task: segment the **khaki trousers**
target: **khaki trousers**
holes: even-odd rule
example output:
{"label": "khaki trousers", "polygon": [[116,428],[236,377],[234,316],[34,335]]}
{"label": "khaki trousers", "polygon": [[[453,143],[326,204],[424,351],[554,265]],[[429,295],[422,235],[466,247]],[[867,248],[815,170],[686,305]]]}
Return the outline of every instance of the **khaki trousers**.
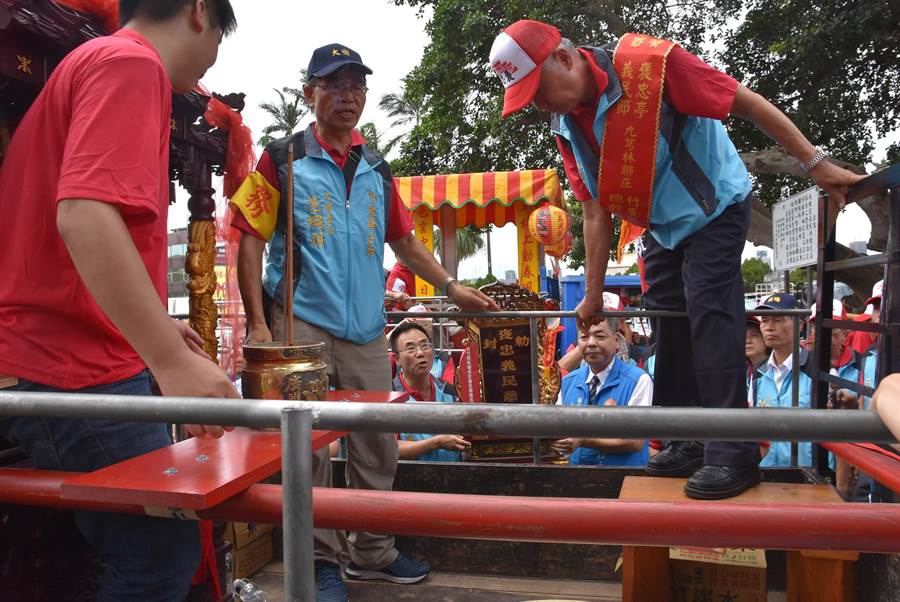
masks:
{"label": "khaki trousers", "polygon": [[[391,391],[391,372],[386,337],[380,336],[370,343],[360,345],[335,337],[324,330],[294,317],[294,340],[299,341],[315,341],[325,343],[324,360],[327,365],[330,386],[340,389]],[[350,488],[390,491],[393,485],[399,454],[395,433],[350,432],[347,436],[346,482]],[[392,535],[356,532],[347,537],[344,531],[314,529],[315,559],[345,565],[348,559],[365,569],[376,570],[391,564],[398,556]],[[327,445],[313,454],[313,487],[332,487],[332,466]],[[283,311],[277,303],[272,308],[272,333],[275,341],[283,337]]]}

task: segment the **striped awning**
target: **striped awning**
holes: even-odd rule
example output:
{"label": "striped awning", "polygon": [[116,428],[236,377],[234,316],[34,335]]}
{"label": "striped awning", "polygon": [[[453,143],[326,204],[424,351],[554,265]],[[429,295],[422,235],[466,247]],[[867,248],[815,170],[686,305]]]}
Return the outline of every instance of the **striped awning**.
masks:
{"label": "striped awning", "polygon": [[491,224],[501,227],[508,223],[515,222],[516,216],[515,206],[518,202],[532,207],[547,201],[558,204],[561,198],[559,178],[555,169],[403,177],[396,178],[399,195],[411,212],[424,206],[434,212],[434,224],[440,225],[440,207],[449,205],[457,210],[456,218],[457,226],[470,225],[481,227]]}

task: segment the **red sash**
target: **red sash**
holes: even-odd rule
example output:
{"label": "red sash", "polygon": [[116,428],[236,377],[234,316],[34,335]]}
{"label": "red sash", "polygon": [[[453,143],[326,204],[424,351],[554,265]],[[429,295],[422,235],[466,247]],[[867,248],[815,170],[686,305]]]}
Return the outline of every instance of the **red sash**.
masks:
{"label": "red sash", "polygon": [[607,113],[601,149],[598,179],[598,199],[606,209],[622,218],[623,226],[619,242],[619,255],[625,245],[636,239],[650,225],[660,113],[667,55],[676,44],[644,35],[628,33],[621,37],[614,54],[613,61],[614,70],[620,79],[623,95]]}

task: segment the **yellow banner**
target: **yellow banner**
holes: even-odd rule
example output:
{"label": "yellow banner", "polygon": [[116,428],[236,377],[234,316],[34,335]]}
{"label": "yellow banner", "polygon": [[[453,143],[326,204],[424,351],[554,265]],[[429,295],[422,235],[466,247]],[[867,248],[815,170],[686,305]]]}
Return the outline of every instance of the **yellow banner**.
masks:
{"label": "yellow banner", "polygon": [[518,277],[520,286],[539,294],[539,256],[538,242],[532,238],[528,228],[528,220],[530,213],[537,208],[516,203],[516,222],[518,237],[518,254],[519,266]]}
{"label": "yellow banner", "polygon": [[266,240],[270,240],[276,227],[280,198],[280,193],[258,172],[254,170],[244,181],[229,201],[231,206],[242,214],[249,224]]}
{"label": "yellow banner", "polygon": [[[425,247],[431,253],[433,249],[433,215],[431,210],[426,206],[422,205],[413,212],[413,219],[416,237]],[[434,287],[429,283],[417,275],[415,278],[415,291],[411,292],[411,296],[422,297],[430,297],[434,296]]]}

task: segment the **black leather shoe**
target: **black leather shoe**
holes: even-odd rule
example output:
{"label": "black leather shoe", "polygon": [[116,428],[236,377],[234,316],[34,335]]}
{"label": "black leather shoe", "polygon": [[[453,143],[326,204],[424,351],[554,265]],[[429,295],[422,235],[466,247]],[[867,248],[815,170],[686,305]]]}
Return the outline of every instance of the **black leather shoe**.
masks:
{"label": "black leather shoe", "polygon": [[761,475],[759,466],[739,467],[712,465],[705,465],[694,473],[688,480],[685,486],[684,491],[687,496],[695,499],[712,500],[731,498],[760,483]]}
{"label": "black leather shoe", "polygon": [[661,477],[689,477],[703,465],[704,447],[702,443],[695,441],[670,441],[662,451],[650,458],[645,468],[646,472],[652,476]]}

